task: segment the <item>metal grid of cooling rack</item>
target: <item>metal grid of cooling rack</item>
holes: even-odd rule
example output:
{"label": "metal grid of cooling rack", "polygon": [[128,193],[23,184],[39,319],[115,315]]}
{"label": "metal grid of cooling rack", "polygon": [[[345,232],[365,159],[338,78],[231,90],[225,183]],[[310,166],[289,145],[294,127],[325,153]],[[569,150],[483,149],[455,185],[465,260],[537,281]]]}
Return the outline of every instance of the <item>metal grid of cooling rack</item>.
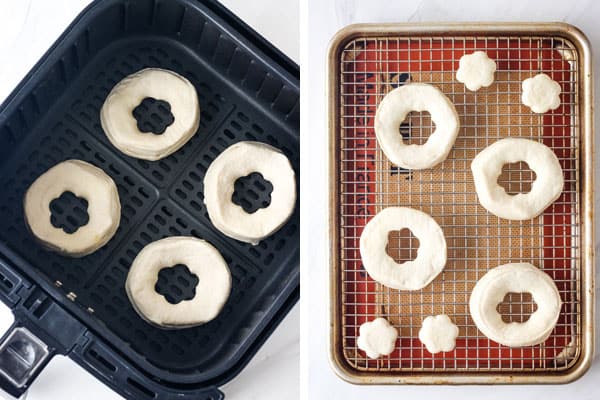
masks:
{"label": "metal grid of cooling rack", "polygon": [[[579,353],[581,344],[579,226],[579,149],[577,52],[567,39],[556,37],[494,36],[460,37],[400,37],[355,38],[341,51],[339,90],[340,118],[338,184],[341,321],[343,355],[349,364],[359,371],[556,371],[568,368]],[[492,342],[479,332],[469,316],[468,301],[472,288],[487,270],[506,262],[532,262],[555,279],[564,303],[558,323],[550,338],[540,345],[521,348],[508,348]],[[470,162],[479,151],[499,139],[508,136],[542,141],[556,152],[563,168],[566,184],[561,196],[544,214],[530,221],[505,221],[491,214],[479,205],[472,181]],[[444,230],[448,246],[448,261],[444,271],[430,285],[419,291],[397,291],[378,284],[369,278],[361,264],[358,242],[364,225],[382,208],[399,205],[413,207],[430,214]],[[374,113],[383,96],[395,87],[409,81],[430,83],[439,88],[455,104],[461,123],[459,136],[448,158],[433,169],[408,171],[391,165],[377,144],[373,128]],[[494,85],[471,93],[453,77],[460,57],[474,48],[492,54],[498,65]],[[522,81],[540,72],[547,73],[562,85],[561,108],[544,115],[534,114],[520,102]],[[398,329],[400,336],[392,355],[372,360],[356,347],[359,325],[377,317],[385,317]],[[421,322],[427,315],[447,313],[460,329],[455,351],[430,355],[417,338]],[[505,166],[499,181],[509,193],[526,192],[535,177],[524,163]],[[499,307],[505,321],[524,321],[535,308],[528,294],[510,294]],[[404,140],[421,144],[433,128],[426,113],[412,113],[399,129]],[[391,234],[387,249],[389,255],[398,260],[414,257],[416,241],[403,232]]]}

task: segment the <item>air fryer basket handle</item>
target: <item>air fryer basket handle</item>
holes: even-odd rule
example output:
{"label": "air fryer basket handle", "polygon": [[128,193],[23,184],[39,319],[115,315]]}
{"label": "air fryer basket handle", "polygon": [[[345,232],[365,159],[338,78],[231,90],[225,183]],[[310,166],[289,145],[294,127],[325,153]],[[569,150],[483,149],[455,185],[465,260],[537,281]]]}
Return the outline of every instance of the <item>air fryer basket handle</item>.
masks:
{"label": "air fryer basket handle", "polygon": [[[35,286],[22,276],[18,274],[6,263],[4,259],[0,258],[0,301],[6,304],[12,311],[15,317],[15,322],[0,339],[0,387],[5,393],[18,398],[26,392],[31,384],[56,353],[56,343],[47,335],[38,331],[38,326],[31,324],[26,311],[40,315],[38,310],[50,311],[44,298],[38,297],[39,292],[35,292]],[[24,298],[30,298],[28,311],[24,306]]]}
{"label": "air fryer basket handle", "polygon": [[28,329],[15,323],[0,340],[0,388],[10,395],[18,398],[26,392],[32,382],[43,368],[53,356],[53,350]]}

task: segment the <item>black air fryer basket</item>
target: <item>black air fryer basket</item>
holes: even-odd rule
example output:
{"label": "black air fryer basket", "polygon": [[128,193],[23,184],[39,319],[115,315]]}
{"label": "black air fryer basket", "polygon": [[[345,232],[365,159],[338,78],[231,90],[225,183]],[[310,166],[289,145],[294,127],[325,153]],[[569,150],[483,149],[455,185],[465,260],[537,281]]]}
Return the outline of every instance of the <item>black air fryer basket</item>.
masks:
{"label": "black air fryer basket", "polygon": [[[203,177],[209,164],[228,146],[242,140],[262,141],[281,149],[291,161],[299,183],[299,68],[215,1],[209,0],[105,0],[92,3],[71,25],[0,108],[0,298],[11,307],[17,320],[0,345],[0,387],[16,396],[24,392],[54,354],[65,354],[127,399],[221,399],[224,395],[216,388],[236,376],[299,298],[299,203],[291,219],[279,231],[254,246],[225,237],[212,226],[203,203]],[[175,235],[189,235],[206,239],[221,251],[230,268],[233,281],[231,296],[218,318],[202,326],[177,330],[162,330],[143,321],[133,309],[125,293],[124,284],[130,264],[141,249],[152,241]],[[117,183],[122,207],[120,226],[112,241],[96,252],[78,260],[45,251],[28,232],[23,217],[22,197],[31,183],[51,166],[69,158],[83,159],[103,169]],[[186,77],[197,87],[201,109],[200,127],[196,135],[176,153],[153,163],[129,157],[110,145],[100,125],[99,111],[110,89],[124,77],[147,66],[172,70]],[[245,199],[247,204],[263,199],[261,195]]]}

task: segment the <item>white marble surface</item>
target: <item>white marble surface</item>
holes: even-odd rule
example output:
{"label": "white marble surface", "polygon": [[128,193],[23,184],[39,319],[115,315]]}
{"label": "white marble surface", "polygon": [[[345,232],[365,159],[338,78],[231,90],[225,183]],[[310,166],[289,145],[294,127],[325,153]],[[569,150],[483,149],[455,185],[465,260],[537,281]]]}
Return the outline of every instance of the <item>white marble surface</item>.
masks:
{"label": "white marble surface", "polygon": [[[329,40],[337,30],[349,24],[359,22],[456,21],[564,21],[579,26],[588,36],[594,47],[600,46],[600,1],[555,1],[551,0],[521,1],[496,0],[446,1],[331,0],[308,0],[307,27],[302,36],[307,42],[302,44],[301,54],[302,74],[302,184],[301,188],[302,218],[302,319],[301,345],[303,356],[301,371],[303,382],[308,382],[308,388],[302,396],[311,400],[396,399],[462,399],[566,399],[590,400],[599,398],[600,362],[597,357],[591,369],[582,379],[572,384],[559,386],[353,386],[336,377],[329,365],[327,357],[329,300],[328,296],[327,199],[327,141],[325,85],[326,55]],[[595,52],[596,93],[600,79],[598,72],[600,60]],[[600,116],[597,111],[596,126]]]}
{"label": "white marble surface", "polygon": [[[88,0],[0,0],[0,103],[6,97],[73,19],[89,2]],[[222,388],[228,400],[236,400],[297,398],[299,390],[299,306],[296,306],[239,376]],[[240,17],[296,61],[299,59],[299,31],[298,12],[299,0],[281,2],[277,0],[224,0],[223,2]],[[29,392],[28,399],[33,400],[65,399],[72,400],[104,400],[121,398],[67,358],[57,356],[38,378]],[[4,305],[0,303],[0,333],[8,328],[12,321],[12,315]]]}

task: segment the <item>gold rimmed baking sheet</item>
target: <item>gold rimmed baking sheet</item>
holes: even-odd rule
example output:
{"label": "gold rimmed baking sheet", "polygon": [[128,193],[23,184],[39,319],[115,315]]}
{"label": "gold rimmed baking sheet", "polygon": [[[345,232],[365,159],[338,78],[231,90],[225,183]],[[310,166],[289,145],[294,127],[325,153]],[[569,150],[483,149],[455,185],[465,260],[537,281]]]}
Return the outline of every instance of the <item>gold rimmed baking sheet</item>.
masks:
{"label": "gold rimmed baking sheet", "polygon": [[[356,383],[377,383],[560,382],[572,379],[584,371],[591,358],[593,326],[592,282],[591,237],[591,101],[589,51],[586,40],[577,30],[565,24],[499,25],[360,25],[347,28],[335,37],[329,55],[330,146],[331,150],[331,280],[332,310],[331,355],[335,369],[343,377]],[[529,262],[543,269],[557,283],[563,303],[560,318],[550,338],[540,345],[511,349],[493,342],[478,331],[469,314],[468,299],[475,282],[491,268],[510,262]],[[507,221],[492,215],[478,203],[469,164],[477,153],[490,144],[504,137],[519,137],[540,141],[554,150],[564,171],[565,186],[560,198],[539,217],[525,221]],[[362,266],[358,243],[363,226],[381,209],[391,206],[410,206],[430,214],[442,226],[448,245],[448,261],[443,272],[429,285],[420,291],[398,291],[379,284],[369,278]],[[388,91],[412,81],[436,85],[454,104],[460,117],[461,131],[447,159],[431,169],[406,170],[391,164],[376,142],[372,121],[378,104]],[[385,317],[398,329],[400,336],[393,354],[373,361],[356,347],[359,325],[380,316]],[[543,71],[561,84],[561,107],[545,114],[535,114],[521,103],[521,81]],[[446,313],[460,328],[455,351],[431,355],[418,339],[418,331],[425,316]],[[493,85],[472,93],[454,78],[460,57],[476,50],[483,50],[498,64]],[[412,113],[399,129],[404,140],[421,144],[433,129],[427,113]],[[535,178],[522,163],[506,167],[499,181],[511,192],[527,191],[527,184]],[[510,295],[499,308],[506,320],[523,321],[535,306],[527,295]],[[391,234],[387,253],[397,258],[408,257],[415,242],[403,235]]]}

